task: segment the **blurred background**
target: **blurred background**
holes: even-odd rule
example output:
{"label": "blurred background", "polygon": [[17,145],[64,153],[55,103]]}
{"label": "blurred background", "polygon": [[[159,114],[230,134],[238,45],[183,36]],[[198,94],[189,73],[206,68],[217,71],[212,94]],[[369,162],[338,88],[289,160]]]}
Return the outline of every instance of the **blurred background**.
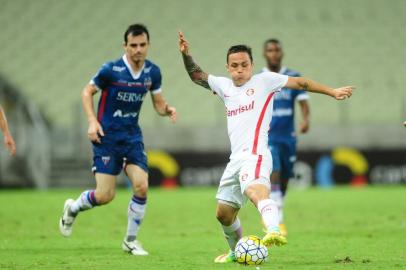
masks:
{"label": "blurred background", "polygon": [[[309,133],[299,137],[299,152],[295,178],[292,184],[301,187],[313,185],[328,186],[336,184],[406,184],[406,130],[401,124],[406,118],[406,93],[405,89],[406,51],[403,47],[406,41],[406,0],[328,0],[283,1],[267,0],[246,1],[212,0],[198,1],[176,0],[143,1],[49,0],[0,0],[0,101],[6,112],[18,149],[17,157],[10,158],[4,148],[0,146],[0,187],[35,187],[40,188],[93,186],[94,182],[90,171],[92,154],[87,135],[87,124],[81,105],[80,92],[104,62],[118,58],[122,55],[123,34],[128,25],[138,22],[145,24],[149,29],[151,37],[150,59],[160,66],[163,76],[163,94],[178,110],[178,122],[174,125],[154,112],[150,99],[146,99],[140,117],[151,170],[151,184],[169,187],[181,185],[217,185],[229,155],[229,144],[223,103],[192,83],[184,70],[177,43],[177,30],[183,30],[190,43],[193,56],[204,70],[214,74],[225,75],[225,55],[229,46],[244,42],[253,48],[255,69],[259,72],[265,64],[262,58],[262,47],[264,40],[272,37],[282,40],[285,54],[284,65],[331,86],[356,85],[358,89],[351,99],[340,103],[324,96],[311,95],[311,124]],[[120,185],[127,185],[122,177]]]}

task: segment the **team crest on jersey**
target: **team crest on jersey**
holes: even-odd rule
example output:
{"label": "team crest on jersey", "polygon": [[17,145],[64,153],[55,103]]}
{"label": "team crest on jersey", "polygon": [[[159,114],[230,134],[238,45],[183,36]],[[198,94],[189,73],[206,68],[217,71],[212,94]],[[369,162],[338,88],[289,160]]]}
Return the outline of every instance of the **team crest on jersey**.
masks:
{"label": "team crest on jersey", "polygon": [[110,160],[110,156],[102,156],[102,163],[103,161],[104,165],[107,165],[108,164]]}
{"label": "team crest on jersey", "polygon": [[150,87],[151,89],[152,83],[151,77],[146,77],[144,80],[144,85],[149,91]]}
{"label": "team crest on jersey", "polygon": [[246,92],[247,96],[252,96],[255,92],[255,90],[251,88],[252,89],[248,89]]}
{"label": "team crest on jersey", "polygon": [[113,66],[112,70],[117,72],[121,72],[125,70],[125,67],[117,66]]}

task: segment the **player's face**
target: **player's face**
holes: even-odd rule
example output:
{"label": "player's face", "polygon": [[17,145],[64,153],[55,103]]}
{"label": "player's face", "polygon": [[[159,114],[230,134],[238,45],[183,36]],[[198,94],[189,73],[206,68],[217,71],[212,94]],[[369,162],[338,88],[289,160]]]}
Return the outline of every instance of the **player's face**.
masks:
{"label": "player's face", "polygon": [[135,36],[130,34],[128,35],[126,44],[124,44],[124,48],[127,55],[133,62],[137,62],[144,61],[147,55],[148,50],[149,46],[149,42],[145,33],[143,33],[143,34]]}
{"label": "player's face", "polygon": [[238,53],[234,53],[229,55],[228,58],[228,62],[226,66],[227,69],[233,81],[236,86],[240,86],[246,83],[252,77],[253,69],[253,64],[247,52],[238,52]]}
{"label": "player's face", "polygon": [[280,66],[282,61],[283,56],[283,52],[281,47],[278,44],[270,42],[271,43],[267,43],[264,49],[264,56],[268,64],[268,66]]}

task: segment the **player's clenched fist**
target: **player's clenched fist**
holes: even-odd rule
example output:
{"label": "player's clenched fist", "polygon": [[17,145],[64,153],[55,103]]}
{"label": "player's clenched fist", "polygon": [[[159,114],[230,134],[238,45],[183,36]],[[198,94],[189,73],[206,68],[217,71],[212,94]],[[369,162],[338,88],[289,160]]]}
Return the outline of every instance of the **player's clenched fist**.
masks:
{"label": "player's clenched fist", "polygon": [[100,136],[104,136],[104,133],[100,123],[96,120],[89,122],[88,134],[88,138],[93,142],[101,143],[101,141]]}

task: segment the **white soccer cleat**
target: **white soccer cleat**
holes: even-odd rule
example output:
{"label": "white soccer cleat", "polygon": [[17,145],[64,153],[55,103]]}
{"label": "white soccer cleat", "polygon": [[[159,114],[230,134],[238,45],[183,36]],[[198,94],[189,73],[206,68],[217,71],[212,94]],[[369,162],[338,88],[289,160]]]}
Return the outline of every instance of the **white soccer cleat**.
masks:
{"label": "white soccer cleat", "polygon": [[75,201],[72,199],[67,199],[64,204],[64,207],[63,214],[59,221],[59,228],[62,235],[66,237],[70,236],[72,233],[72,226],[74,222],[75,218],[75,216],[69,215],[69,210],[71,206]]}
{"label": "white soccer cleat", "polygon": [[149,255],[149,253],[143,249],[143,248],[140,242],[136,240],[132,241],[127,241],[125,238],[122,245],[122,249],[125,251],[130,253],[134,255],[142,256]]}

